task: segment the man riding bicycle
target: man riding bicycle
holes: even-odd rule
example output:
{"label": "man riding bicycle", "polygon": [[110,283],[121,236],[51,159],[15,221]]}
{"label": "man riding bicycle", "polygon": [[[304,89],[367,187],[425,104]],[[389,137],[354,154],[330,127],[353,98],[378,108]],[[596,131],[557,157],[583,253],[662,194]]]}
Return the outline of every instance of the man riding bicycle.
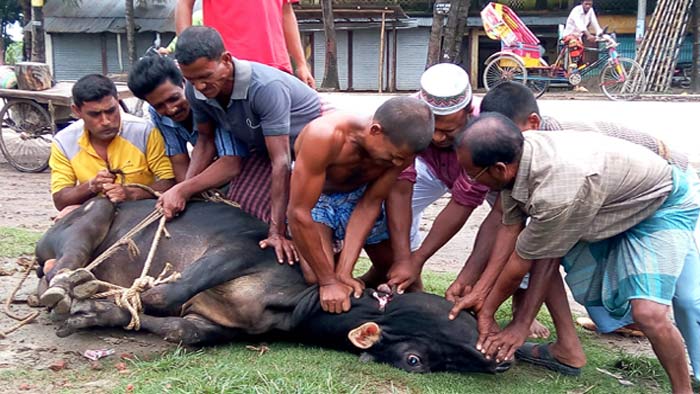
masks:
{"label": "man riding bicycle", "polygon": [[[596,36],[603,32],[598,22],[593,6],[593,0],[582,0],[580,5],[573,8],[567,19],[566,27],[563,32],[563,42],[568,47],[571,60],[570,69],[576,68],[581,59],[583,52],[583,38],[590,42],[596,42]],[[595,31],[595,35],[591,34],[588,29],[591,25]]]}

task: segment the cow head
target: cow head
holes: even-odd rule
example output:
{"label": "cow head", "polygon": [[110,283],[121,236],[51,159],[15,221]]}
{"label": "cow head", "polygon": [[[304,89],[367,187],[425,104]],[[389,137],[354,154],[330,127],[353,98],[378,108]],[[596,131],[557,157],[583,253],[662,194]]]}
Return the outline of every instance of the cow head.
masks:
{"label": "cow head", "polygon": [[454,320],[448,320],[448,313],[453,305],[442,297],[425,293],[409,293],[393,296],[390,302],[385,304],[377,299],[374,290],[368,288],[360,299],[353,299],[353,306],[349,312],[338,315],[330,314],[319,311],[307,321],[307,335],[314,335],[317,341],[362,353],[362,359],[386,363],[407,371],[420,373],[444,371],[465,372],[501,372],[509,369],[509,364],[498,364],[485,358],[475,347],[478,336],[476,319],[469,313],[463,312]]}

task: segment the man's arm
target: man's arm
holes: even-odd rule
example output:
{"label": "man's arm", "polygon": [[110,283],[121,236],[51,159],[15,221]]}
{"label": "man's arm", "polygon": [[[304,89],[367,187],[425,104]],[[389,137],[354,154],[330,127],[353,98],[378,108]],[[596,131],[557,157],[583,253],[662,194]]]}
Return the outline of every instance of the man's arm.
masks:
{"label": "man's arm", "polygon": [[175,12],[176,35],[178,35],[184,30],[188,27],[192,25],[192,17],[195,0],[178,0]]}
{"label": "man's arm", "polygon": [[173,155],[169,157],[173,170],[175,176],[175,180],[178,184],[182,182],[186,179],[186,176],[190,161],[189,155],[186,153],[178,153],[180,154]]}
{"label": "man's arm", "polygon": [[493,290],[488,296],[481,313],[484,319],[494,319],[495,313],[502,303],[517,290],[524,274],[529,270],[530,275],[527,289],[524,296],[522,305],[518,308],[512,320],[502,332],[489,336],[487,332],[481,332],[476,347],[489,357],[502,361],[511,359],[515,351],[525,342],[530,331],[530,327],[542,305],[545,299],[552,280],[561,280],[558,274],[559,259],[545,259],[535,261],[521,259],[507,265],[498,280]]}
{"label": "man's arm", "polygon": [[436,218],[428,234],[418,250],[414,252],[421,263],[421,266],[435,253],[443,246],[459,231],[469,218],[474,208],[461,205],[452,198]]}
{"label": "man's arm", "polygon": [[197,124],[198,134],[197,142],[193,149],[189,167],[187,172],[186,179],[191,178],[199,174],[207,168],[212,162],[216,154],[215,135],[215,127],[212,121]]}
{"label": "man's arm", "polygon": [[271,162],[271,222],[269,227],[268,238],[260,242],[262,247],[272,246],[275,250],[279,263],[283,262],[286,259],[290,264],[297,260],[296,253],[292,244],[286,237],[286,213],[289,200],[289,189],[291,169],[291,162],[290,143],[288,135],[276,135],[274,136],[266,136],[265,141],[267,149]]}
{"label": "man's arm", "polygon": [[297,77],[309,86],[314,89],[316,88],[316,83],[307,65],[303,47],[301,41],[297,20],[291,3],[285,2],[282,9],[283,15],[283,28],[286,46],[295,67],[295,73]]}
{"label": "man's arm", "polygon": [[324,245],[318,229],[319,224],[314,222],[311,212],[321,195],[325,181],[327,167],[337,153],[332,148],[329,138],[315,138],[308,126],[305,132],[309,134],[298,137],[306,139],[297,141],[297,158],[291,180],[290,199],[288,211],[289,223],[296,247],[304,260],[309,266],[317,278],[321,305],[324,311],[338,313],[350,310],[349,294],[352,290],[338,280],[335,271],[331,245]]}
{"label": "man's arm", "polygon": [[524,223],[508,225],[503,224],[498,230],[494,244],[500,246],[492,251],[484,272],[468,294],[461,298],[450,311],[449,318],[453,320],[462,309],[472,309],[479,313],[484,301],[494,285],[500,273],[513,254],[518,237],[524,227]]}
{"label": "man's arm", "polygon": [[414,282],[417,280],[421,272],[422,264],[413,264],[410,246],[410,231],[412,220],[412,199],[414,182],[406,179],[399,179],[392,189],[386,201],[386,206],[388,226],[389,233],[392,235],[390,239],[393,253],[394,263],[388,273],[388,285],[397,285],[397,291],[401,293]]}
{"label": "man's arm", "polygon": [[356,298],[361,295],[363,288],[360,283],[352,278],[352,273],[362,248],[380,212],[382,203],[388,196],[404,166],[387,171],[379,178],[374,182],[368,186],[364,194],[357,204],[351,215],[347,226],[344,247],[340,255],[336,272],[343,282],[353,287]]}
{"label": "man's arm", "polygon": [[500,196],[480,226],[476,236],[474,246],[470,255],[466,261],[457,278],[450,286],[447,290],[445,295],[448,300],[454,303],[459,298],[470,292],[472,287],[482,274],[495,244],[496,235],[501,224],[502,211],[500,208]]}

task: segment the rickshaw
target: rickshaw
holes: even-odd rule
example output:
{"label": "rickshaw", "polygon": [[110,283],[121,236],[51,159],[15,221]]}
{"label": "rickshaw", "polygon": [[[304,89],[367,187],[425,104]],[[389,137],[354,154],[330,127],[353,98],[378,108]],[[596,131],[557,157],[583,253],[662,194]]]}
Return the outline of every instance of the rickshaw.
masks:
{"label": "rickshaw", "polygon": [[510,8],[503,4],[491,2],[480,12],[486,34],[489,38],[501,41],[501,50],[487,58],[483,75],[484,87],[488,90],[505,81],[515,81],[526,84],[538,98],[547,91],[551,83],[567,83],[573,86],[579,85],[585,76],[595,70],[600,71],[599,86],[602,92],[611,100],[632,100],[638,97],[645,87],[646,81],[643,69],[635,60],[619,56],[616,48],[618,44],[614,33],[608,35],[607,28],[595,39],[604,48],[580,48],[583,50],[600,52],[599,58],[591,64],[582,64],[572,61],[572,52],[560,37],[561,48],[554,64],[550,65],[541,57],[544,51],[539,40]]}

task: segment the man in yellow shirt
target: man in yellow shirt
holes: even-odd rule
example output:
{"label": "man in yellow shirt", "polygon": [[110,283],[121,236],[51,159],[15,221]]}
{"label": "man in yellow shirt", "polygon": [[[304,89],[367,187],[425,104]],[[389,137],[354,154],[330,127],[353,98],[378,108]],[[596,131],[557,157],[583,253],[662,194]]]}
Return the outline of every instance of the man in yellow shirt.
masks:
{"label": "man in yellow shirt", "polygon": [[59,132],[54,138],[49,164],[51,168],[51,191],[54,204],[63,217],[70,209],[65,208],[78,205],[101,193],[115,203],[127,200],[136,200],[154,197],[142,189],[122,185],[132,183],[146,185],[157,191],[164,191],[174,185],[174,174],[169,160],[165,155],[164,141],[159,131],[145,120],[120,113],[116,87],[112,81],[102,75],[90,74],[77,81],[72,90],[73,101],[72,110],[80,119]]}

